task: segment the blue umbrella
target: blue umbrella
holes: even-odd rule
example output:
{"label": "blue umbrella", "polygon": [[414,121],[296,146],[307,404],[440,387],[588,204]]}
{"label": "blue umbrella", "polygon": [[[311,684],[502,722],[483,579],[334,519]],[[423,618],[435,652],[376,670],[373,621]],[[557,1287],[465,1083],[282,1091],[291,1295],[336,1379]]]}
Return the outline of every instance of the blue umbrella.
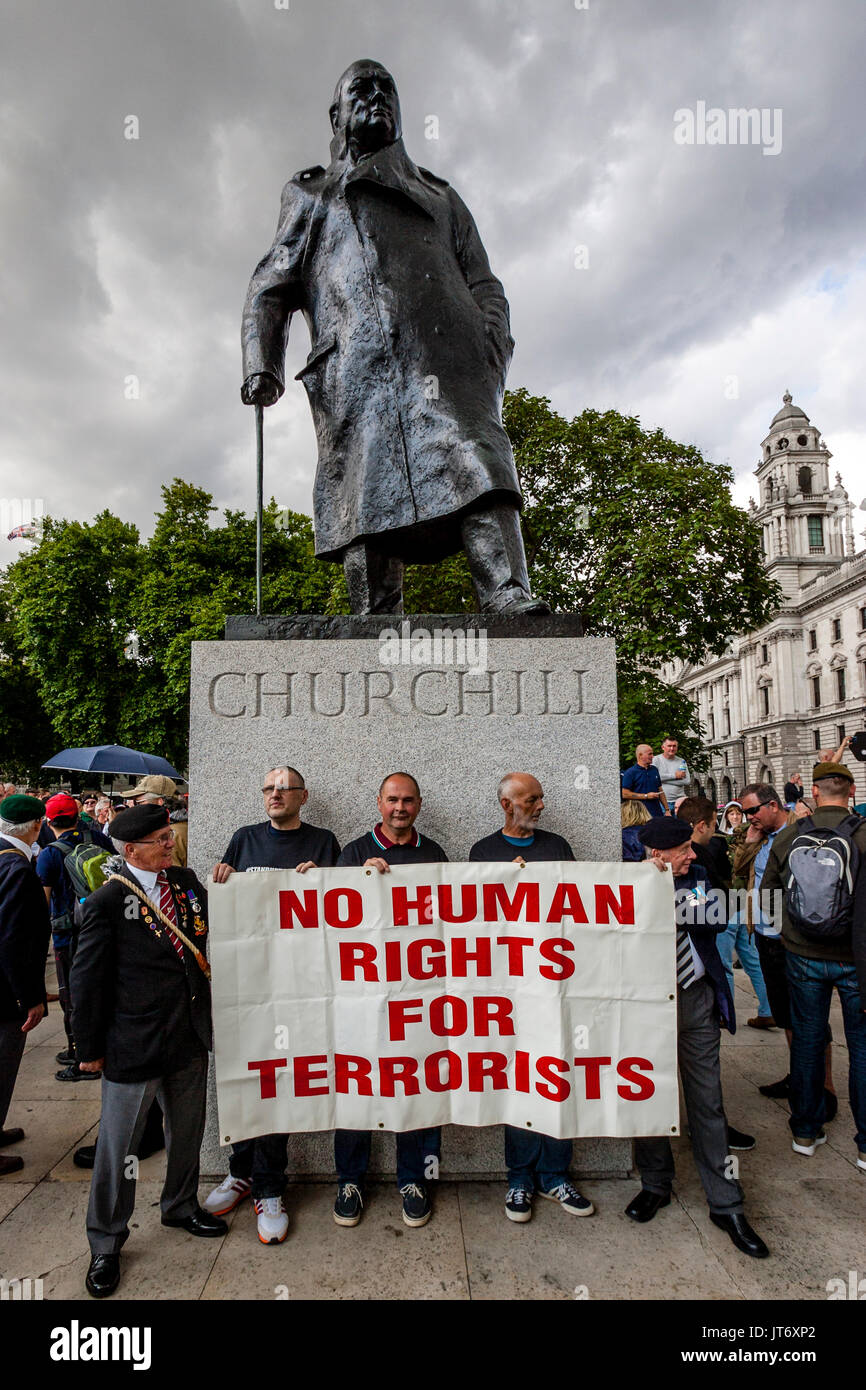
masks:
{"label": "blue umbrella", "polygon": [[164,758],[117,745],[64,749],[41,767],[95,773],[137,775],[160,774],[176,780],[185,780],[179,772]]}

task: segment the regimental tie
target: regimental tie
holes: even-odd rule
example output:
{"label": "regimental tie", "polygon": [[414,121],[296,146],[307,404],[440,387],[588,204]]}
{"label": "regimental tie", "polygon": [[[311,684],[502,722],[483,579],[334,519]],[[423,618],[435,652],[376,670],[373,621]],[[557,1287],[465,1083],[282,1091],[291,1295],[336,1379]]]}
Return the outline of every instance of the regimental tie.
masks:
{"label": "regimental tie", "polygon": [[[176,910],[172,893],[165,870],[158,872],[156,881],[160,889],[160,910],[169,921],[176,924],[177,920]],[[166,926],[166,931],[170,941],[182,962],[184,958],[183,945],[175,933]]]}
{"label": "regimental tie", "polygon": [[678,987],[685,989],[693,982],[695,975],[695,970],[689,933],[683,929],[678,929],[676,936],[676,975]]}

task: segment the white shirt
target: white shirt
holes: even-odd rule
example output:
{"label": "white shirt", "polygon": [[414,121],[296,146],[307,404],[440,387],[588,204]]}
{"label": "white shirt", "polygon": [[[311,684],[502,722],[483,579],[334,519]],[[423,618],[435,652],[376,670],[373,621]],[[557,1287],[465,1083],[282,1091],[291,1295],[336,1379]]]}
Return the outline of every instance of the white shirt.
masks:
{"label": "white shirt", "polygon": [[5,840],[16,849],[23,851],[26,855],[29,862],[34,856],[34,849],[38,849],[35,843],[30,845],[7,832],[0,836],[0,840]]}
{"label": "white shirt", "polygon": [[132,875],[139,883],[153,906],[159,909],[161,905],[161,891],[157,884],[158,872],[134,867],[125,861],[126,872]]}

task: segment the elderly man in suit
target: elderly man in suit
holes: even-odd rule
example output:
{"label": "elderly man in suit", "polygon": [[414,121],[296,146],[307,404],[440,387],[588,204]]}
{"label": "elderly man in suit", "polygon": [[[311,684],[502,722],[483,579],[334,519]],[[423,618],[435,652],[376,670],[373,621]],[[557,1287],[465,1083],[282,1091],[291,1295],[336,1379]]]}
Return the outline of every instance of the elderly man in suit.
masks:
{"label": "elderly man in suit", "polygon": [[[44,802],[32,796],[12,794],[0,801],[0,1150],[18,1144],[25,1138],[22,1128],[4,1128],[28,1032],[37,1026],[46,1012],[44,978],[46,950],[51,930],[47,904],[32,864],[33,849],[45,814]],[[0,1154],[0,1177],[23,1169],[22,1156]]]}
{"label": "elderly man in suit", "polygon": [[221,1236],[228,1230],[225,1222],[203,1210],[198,1203],[199,1152],[205,1121],[207,1054],[212,1044],[209,969],[204,955],[207,927],[205,890],[191,870],[171,866],[173,836],[166,807],[147,804],[117,814],[111,828],[113,842],[124,863],[83,904],[79,939],[72,972],[72,988],[76,1002],[76,1045],[82,1068],[102,1071],[102,1114],[86,1220],[92,1259],[85,1286],[93,1297],[105,1297],[115,1291],[120,1279],[119,1251],[127,1238],[135,1199],[136,1155],[152,1100],[157,1096],[166,1118],[167,1172],[161,1200],[162,1223],[199,1236]]}
{"label": "elderly man in suit", "polygon": [[[689,824],[679,818],[657,817],[640,826],[638,835],[647,856],[661,872],[670,871],[674,880],[678,1064],[690,1130],[693,1155],[708,1202],[711,1221],[725,1232],[740,1251],[758,1259],[768,1256],[768,1248],[747,1222],[743,1213],[743,1193],[729,1161],[729,1137],[722,1095],[720,1060],[720,1022],[733,1033],[736,1027],[733,1003],[715,937],[727,927],[727,913],[712,911],[706,869],[696,864]],[[674,1160],[668,1137],[639,1138],[635,1143],[635,1160],[643,1187],[626,1208],[626,1214],[640,1224],[652,1220],[659,1209],[669,1205],[674,1173]]]}
{"label": "elderly man in suit", "polygon": [[311,331],[311,353],[299,376],[308,394],[318,441],[318,464],[313,494],[317,557],[343,563],[353,612],[402,612],[403,563],[428,563],[465,549],[480,609],[492,612],[549,612],[547,605],[531,598],[519,518],[521,495],[512,450],[500,418],[504,381],[513,350],[508,305],[466,205],[445,181],[413,163],[403,146],[399,103],[393,77],[377,62],[362,60],[351,64],[338,82],[330,112],[333,134],[330,166],[302,169],[284,188],[276,238],[250,281],[243,321],[244,378],[242,400],[268,407],[283,393],[285,352],[292,313],[302,311]]}

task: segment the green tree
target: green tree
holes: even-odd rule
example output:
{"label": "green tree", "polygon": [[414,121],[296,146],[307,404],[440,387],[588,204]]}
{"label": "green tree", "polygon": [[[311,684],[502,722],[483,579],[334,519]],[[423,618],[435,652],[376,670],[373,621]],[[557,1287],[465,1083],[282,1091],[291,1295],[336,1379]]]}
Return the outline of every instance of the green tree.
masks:
{"label": "green tree", "polygon": [[[15,636],[38,687],[41,703],[61,743],[70,747],[114,741],[105,732],[115,730],[125,695],[123,648],[129,631],[130,600],[141,574],[141,554],[137,529],[104,510],[91,524],[46,518],[41,543],[9,566],[5,588],[15,613]],[[58,750],[48,748],[45,757]]]}
{"label": "green tree", "polygon": [[[580,614],[587,635],[613,637],[617,645],[621,751],[625,763],[631,763],[636,741],[657,742],[664,732],[677,730],[688,758],[699,772],[706,763],[694,705],[654,675],[663,661],[679,657],[697,662],[724,650],[732,634],[750,630],[768,621],[778,606],[781,592],[764,568],[759,529],[731,499],[732,470],[704,458],[697,448],[672,441],[662,430],[644,431],[636,417],[587,409],[570,421],[551,410],[549,401],[520,390],[505,393],[503,419],[513,447],[524,496],[522,523],[532,590],[556,610]],[[468,570],[461,556],[433,567],[408,571],[407,595],[423,597],[423,611],[458,612],[475,608]]]}
{"label": "green tree", "polygon": [[700,774],[709,768],[710,758],[704,742],[704,731],[693,702],[688,697],[646,670],[625,671],[618,667],[618,691],[620,764],[624,769],[635,761],[635,749],[639,743],[649,743],[659,752],[664,738],[670,735],[678,739],[680,753],[693,773]]}
{"label": "green tree", "polygon": [[0,585],[0,780],[41,783],[44,777],[40,769],[43,761],[59,748],[58,738],[43,708],[39,681],[30,666],[16,633],[8,582],[4,580]]}

